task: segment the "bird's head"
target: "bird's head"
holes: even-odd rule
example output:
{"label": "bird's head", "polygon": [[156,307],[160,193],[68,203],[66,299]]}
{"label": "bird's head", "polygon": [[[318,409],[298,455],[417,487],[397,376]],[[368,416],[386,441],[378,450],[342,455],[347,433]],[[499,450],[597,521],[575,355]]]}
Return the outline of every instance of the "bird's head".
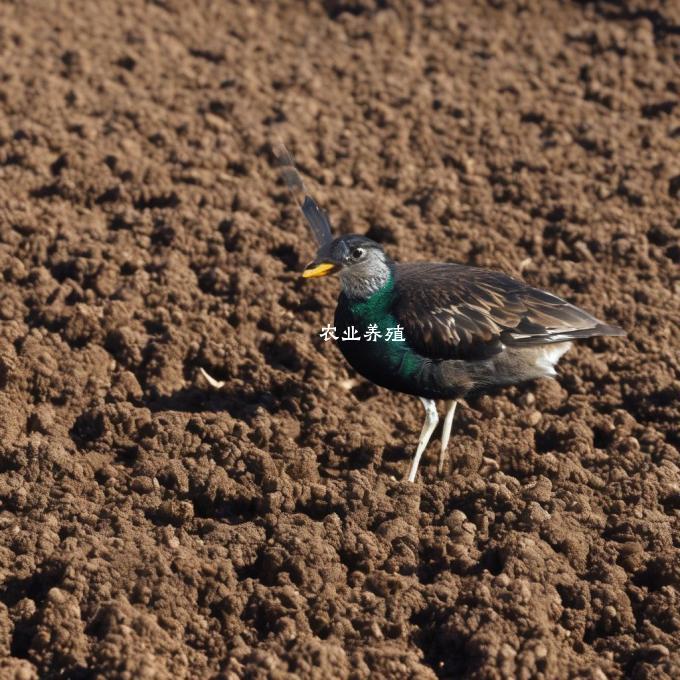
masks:
{"label": "bird's head", "polygon": [[313,261],[307,265],[301,276],[305,278],[319,277],[339,272],[345,292],[352,297],[367,297],[384,285],[390,275],[391,261],[379,244],[367,237],[352,234],[336,238],[320,247]]}

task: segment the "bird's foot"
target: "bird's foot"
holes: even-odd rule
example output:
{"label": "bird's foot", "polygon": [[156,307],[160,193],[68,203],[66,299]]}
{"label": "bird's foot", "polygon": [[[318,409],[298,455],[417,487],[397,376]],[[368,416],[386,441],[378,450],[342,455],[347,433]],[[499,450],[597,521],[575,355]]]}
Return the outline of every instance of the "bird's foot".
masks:
{"label": "bird's foot", "polygon": [[452,425],[457,403],[455,400],[449,400],[446,405],[446,415],[444,421],[442,432],[441,446],[438,464],[438,473],[441,477],[443,473],[445,464],[448,457],[448,444],[451,432]]}
{"label": "bird's foot", "polygon": [[434,401],[429,399],[421,398],[425,411],[425,419],[419,440],[417,450],[405,480],[409,482],[414,482],[417,472],[420,460],[423,453],[437,424],[439,419]]}

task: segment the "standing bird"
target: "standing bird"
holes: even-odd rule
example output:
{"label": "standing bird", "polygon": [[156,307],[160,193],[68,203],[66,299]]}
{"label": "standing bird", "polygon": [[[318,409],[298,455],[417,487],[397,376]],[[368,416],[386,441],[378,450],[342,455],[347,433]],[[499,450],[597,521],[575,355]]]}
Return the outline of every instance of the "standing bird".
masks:
{"label": "standing bird", "polygon": [[[624,336],[623,329],[607,324],[562,299],[502,273],[455,263],[395,263],[376,241],[354,234],[333,238],[329,219],[307,192],[290,154],[281,144],[273,149],[281,166],[283,179],[296,197],[318,243],[317,255],[301,274],[307,279],[339,273],[342,288],[335,312],[335,331],[339,349],[353,368],[370,381],[385,388],[419,397],[425,407],[425,419],[407,479],[414,482],[420,459],[439,420],[435,399],[447,400],[438,469],[442,472],[457,401],[471,393],[482,393],[493,388],[556,375],[555,366],[574,340],[598,336]],[[358,334],[359,340],[342,339]],[[404,340],[394,340],[397,332]]]}

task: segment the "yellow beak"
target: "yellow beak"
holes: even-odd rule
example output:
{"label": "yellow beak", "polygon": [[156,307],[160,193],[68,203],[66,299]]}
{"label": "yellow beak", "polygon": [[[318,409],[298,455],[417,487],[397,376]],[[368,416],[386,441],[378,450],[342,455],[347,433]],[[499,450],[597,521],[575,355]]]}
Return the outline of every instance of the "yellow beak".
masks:
{"label": "yellow beak", "polygon": [[332,263],[324,262],[318,264],[311,263],[302,273],[302,277],[306,278],[321,277],[329,274],[336,269],[336,265]]}

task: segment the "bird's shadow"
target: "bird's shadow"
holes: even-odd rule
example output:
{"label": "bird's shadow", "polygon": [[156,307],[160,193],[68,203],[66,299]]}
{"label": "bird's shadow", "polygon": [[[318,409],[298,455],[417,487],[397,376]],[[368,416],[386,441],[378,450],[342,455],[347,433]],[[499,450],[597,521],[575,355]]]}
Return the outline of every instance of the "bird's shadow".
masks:
{"label": "bird's shadow", "polygon": [[152,412],[173,411],[188,413],[227,413],[232,417],[241,421],[250,422],[255,416],[259,408],[263,408],[272,414],[280,409],[276,398],[271,392],[263,390],[244,389],[226,386],[220,389],[201,388],[197,386],[190,386],[148,401],[146,405]]}

